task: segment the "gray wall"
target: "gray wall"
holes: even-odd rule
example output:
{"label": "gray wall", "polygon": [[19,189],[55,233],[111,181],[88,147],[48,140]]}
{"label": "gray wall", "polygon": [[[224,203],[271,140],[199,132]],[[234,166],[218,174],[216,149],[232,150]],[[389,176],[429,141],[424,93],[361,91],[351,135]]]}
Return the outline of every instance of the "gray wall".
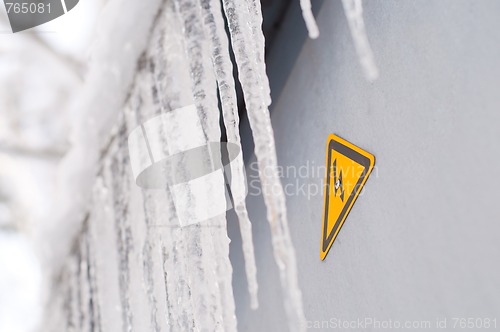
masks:
{"label": "gray wall", "polygon": [[[325,1],[317,16],[321,34],[319,40],[306,40],[286,81],[278,64],[288,57],[290,41],[303,23],[292,12],[269,55],[268,66],[272,80],[285,82],[280,94],[274,96],[272,115],[279,161],[282,166],[324,166],[326,140],[329,133],[335,133],[374,154],[377,168],[367,182],[364,193],[356,203],[325,261],[319,259],[323,201],[323,192],[307,196],[300,192],[288,196],[288,215],[295,248],[306,316],[309,321],[322,321],[337,318],[349,320],[370,317],[380,320],[430,320],[434,329],[436,318],[447,318],[448,329],[453,326],[452,317],[484,317],[500,319],[500,213],[498,208],[500,157],[500,3],[496,1],[364,1],[364,14],[367,32],[380,70],[380,78],[372,84],[366,82],[357,58],[340,1]],[[277,271],[273,258],[269,230],[261,197],[255,197],[251,186],[247,200],[253,224],[257,255],[260,307],[256,312],[249,309],[237,221],[230,221],[231,257],[234,264],[234,284],[240,331],[284,331],[286,326]],[[317,176],[301,178],[290,174],[281,179],[299,189],[303,184],[314,190],[324,180]],[[249,169],[249,181],[256,175]],[[250,163],[255,157],[247,155]]]}

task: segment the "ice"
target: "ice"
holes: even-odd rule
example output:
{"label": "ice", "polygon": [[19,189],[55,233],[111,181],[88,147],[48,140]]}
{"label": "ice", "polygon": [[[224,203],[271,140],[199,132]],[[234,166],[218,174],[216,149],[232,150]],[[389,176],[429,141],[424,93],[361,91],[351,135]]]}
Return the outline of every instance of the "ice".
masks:
{"label": "ice", "polygon": [[319,30],[313,14],[310,0],[300,0],[300,4],[304,21],[305,21],[309,36],[311,39],[315,39],[319,37]]}
{"label": "ice", "polygon": [[[224,18],[229,22],[230,35],[253,133],[272,238],[275,259],[279,268],[288,319],[291,331],[302,330],[305,321],[298,282],[294,252],[288,228],[284,194],[276,171],[277,161],[268,107],[271,102],[269,84],[266,72],[260,0],[223,0],[223,8],[218,0],[181,0],[132,6],[137,11],[117,18],[108,11],[119,11],[119,2],[112,0],[106,10],[111,22],[119,26],[135,15],[141,15],[140,24],[127,40],[126,32],[122,30],[108,46],[103,38],[98,40],[81,95],[76,101],[72,146],[60,169],[60,208],[55,211],[55,221],[48,229],[52,239],[63,239],[55,251],[46,257],[52,268],[52,303],[45,321],[51,330],[138,331],[236,331],[235,301],[232,286],[232,267],[229,257],[229,239],[224,211],[218,216],[192,224],[181,222],[182,209],[203,210],[208,203],[186,188],[184,205],[178,203],[179,194],[173,186],[166,185],[152,189],[138,186],[136,180],[145,164],[136,160],[129,144],[129,135],[139,128],[144,142],[152,129],[156,130],[153,147],[147,144],[137,145],[149,150],[150,165],[154,163],[151,151],[167,157],[174,151],[179,152],[198,139],[205,143],[221,141],[221,112],[228,142],[238,147],[239,153],[230,166],[233,199],[240,226],[251,307],[258,308],[258,285],[251,224],[244,199],[246,183],[239,130],[239,115],[228,36],[225,29]],[[226,188],[222,173],[209,185],[206,195]],[[150,126],[153,118],[168,121],[168,126]],[[214,155],[208,153],[204,161],[215,168]],[[102,87],[104,78],[108,94],[98,93],[94,86]],[[182,126],[186,120],[199,122],[200,126]],[[184,116],[173,116],[180,110]]]}
{"label": "ice", "polygon": [[255,146],[255,153],[259,166],[259,173],[262,184],[262,190],[267,209],[267,217],[270,224],[275,259],[279,268],[285,307],[287,313],[290,330],[295,331],[304,329],[305,318],[302,306],[301,294],[298,283],[297,272],[294,250],[289,231],[286,210],[285,198],[282,186],[277,173],[277,160],[273,132],[271,124],[269,111],[266,104],[266,98],[262,94],[261,84],[269,84],[267,80],[261,80],[258,74],[258,69],[254,63],[255,53],[252,43],[248,42],[251,37],[251,29],[248,29],[249,16],[248,12],[241,8],[241,2],[236,0],[224,0],[223,3],[230,30],[231,40],[239,73],[239,79],[242,86],[250,124],[253,134]]}
{"label": "ice", "polygon": [[[205,27],[207,34],[210,38],[215,76],[218,84],[223,113],[223,118],[228,142],[234,143],[238,145],[241,152],[241,141],[239,133],[239,117],[235,85],[233,77],[233,66],[228,52],[229,48],[228,40],[222,15],[220,1],[216,0],[203,0],[202,5]],[[257,271],[255,261],[252,234],[252,227],[249,219],[244,196],[235,207],[240,226],[248,287],[250,296],[251,306],[255,310],[258,306],[258,296],[257,298],[258,286],[256,276]],[[239,153],[232,168],[232,182],[241,189],[246,185],[245,180],[243,159],[241,153]]]}
{"label": "ice", "polygon": [[[43,228],[34,240],[42,256],[43,264],[51,273],[60,270],[69,254],[72,243],[81,228],[81,224],[90,199],[92,185],[95,179],[101,147],[109,140],[111,129],[116,123],[118,114],[123,104],[134,77],[137,59],[148,43],[148,35],[161,4],[160,0],[144,2],[132,2],[124,12],[122,1],[110,1],[103,12],[93,50],[91,60],[88,65],[89,69],[85,78],[86,83],[72,102],[70,113],[74,116],[71,125],[72,136],[71,141],[72,147],[61,162],[58,171],[58,185],[55,203],[50,212],[43,221]],[[137,13],[141,13],[142,18],[131,27],[130,22],[135,20]],[[47,244],[58,245],[52,248]],[[103,89],[108,93],[102,93]]]}
{"label": "ice", "polygon": [[[194,303],[195,309],[195,314],[203,330],[210,331],[216,331],[222,323],[226,331],[236,331],[234,300],[232,289],[232,268],[228,258],[229,242],[225,226],[225,219],[222,215],[200,225],[194,225],[189,235],[191,244],[186,251],[191,254],[188,259],[195,260],[195,267],[190,274],[191,278],[199,277],[209,287],[193,287],[193,291],[199,299]],[[220,141],[219,114],[215,79],[208,49],[208,41],[203,30],[200,3],[196,0],[174,0],[175,6],[183,29],[186,53],[189,65],[194,99],[208,143]],[[222,178],[218,185],[223,188],[224,182]],[[214,262],[217,267],[216,272],[213,269]],[[193,282],[193,286],[200,284]]]}
{"label": "ice", "polygon": [[363,13],[362,0],[342,0],[344,9],[355,46],[358,57],[363,69],[365,76],[368,81],[375,81],[378,77],[379,73],[378,68],[375,62],[372,50],[369,43],[364,24]]}
{"label": "ice", "polygon": [[[255,53],[255,60],[258,72],[257,73],[259,79],[262,83],[260,87],[267,106],[271,105],[271,100],[270,87],[267,81],[266,67],[265,62],[265,40],[262,31],[262,24],[263,20],[260,0],[246,0],[248,9],[248,23],[251,27],[252,37],[250,41],[253,43],[253,49]],[[241,14],[246,13],[242,7]]]}

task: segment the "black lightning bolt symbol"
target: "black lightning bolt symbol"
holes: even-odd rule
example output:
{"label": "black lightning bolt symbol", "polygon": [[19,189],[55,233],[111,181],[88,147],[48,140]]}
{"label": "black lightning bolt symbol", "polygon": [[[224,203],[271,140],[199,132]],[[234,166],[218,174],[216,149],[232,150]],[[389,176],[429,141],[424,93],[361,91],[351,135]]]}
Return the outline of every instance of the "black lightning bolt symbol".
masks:
{"label": "black lightning bolt symbol", "polygon": [[334,186],[335,192],[334,190],[334,195],[337,196],[337,191],[341,192],[339,196],[343,203],[344,197],[344,190],[342,180],[342,170],[340,170],[339,178],[337,180],[337,173],[336,158],[333,163],[334,179]]}

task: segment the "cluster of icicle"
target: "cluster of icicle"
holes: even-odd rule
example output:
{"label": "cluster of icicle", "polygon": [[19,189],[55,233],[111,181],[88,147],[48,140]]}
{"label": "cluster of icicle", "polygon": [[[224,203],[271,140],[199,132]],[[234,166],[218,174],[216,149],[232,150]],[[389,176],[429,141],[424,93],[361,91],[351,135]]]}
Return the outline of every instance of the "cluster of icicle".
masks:
{"label": "cluster of icicle", "polygon": [[[264,52],[264,39],[262,31],[262,15],[259,0],[236,1],[232,0],[223,0],[221,5],[219,0],[174,0],[176,13],[183,29],[188,65],[191,74],[194,100],[208,134],[208,139],[214,141],[219,137],[218,120],[219,115],[212,111],[217,103],[216,88],[219,92],[228,142],[237,144],[241,147],[238,125],[239,121],[233,69],[229,51],[229,43],[222,14],[224,13],[228,23],[230,40],[234,54],[255,144],[255,152],[261,171],[261,181],[272,234],[275,259],[280,271],[284,301],[290,328],[294,330],[301,329],[305,320],[297,277],[295,257],[288,227],[284,194],[276,170],[277,164],[273,133],[268,107],[271,102],[269,84],[265,69]],[[252,308],[258,308],[256,270],[252,238],[251,225],[245,203],[243,202],[235,206],[240,225],[245,265]],[[240,153],[236,161],[237,170],[234,176],[238,184],[244,186],[244,164]],[[231,298],[222,299],[226,305],[223,311],[231,310],[234,305],[228,306]],[[224,234],[214,239],[214,242],[223,241]],[[224,315],[225,320],[231,316],[230,312]],[[231,330],[235,325],[225,325]],[[229,297],[230,289],[224,294]],[[223,272],[230,272],[229,266]]]}
{"label": "cluster of icicle", "polygon": [[[135,13],[131,10],[113,16],[111,8],[106,14],[113,18],[104,32],[115,35],[111,40],[101,39],[102,53],[98,50],[89,66],[88,80],[92,83],[75,103],[78,118],[72,152],[66,157],[61,168],[61,181],[69,185],[60,194],[72,200],[64,200],[51,230],[53,238],[62,239],[60,258],[47,259],[65,267],[54,275],[58,278],[53,305],[63,307],[62,314],[46,325],[68,330],[123,331],[235,331],[237,327],[226,221],[223,216],[188,227],[180,227],[170,190],[151,190],[138,188],[132,175],[127,145],[128,133],[153,117],[191,104],[195,105],[207,141],[218,142],[221,137],[218,105],[220,101],[228,141],[241,147],[237,101],[230,50],[231,43],[253,135],[276,261],[281,277],[283,300],[291,331],[303,331],[305,320],[297,277],[297,268],[287,220],[285,198],[277,172],[277,160],[268,106],[271,102],[270,89],[265,66],[260,0],[173,0],[151,4],[137,2],[130,6],[140,12],[154,13],[154,8],[162,7],[153,24],[147,47],[134,78],[131,74],[132,63],[139,58],[137,53],[148,25],[142,24],[128,33],[127,27]],[[240,227],[251,308],[258,308],[258,288],[251,225],[244,200],[235,206]],[[244,164],[241,152],[236,160],[231,182],[244,187]],[[78,213],[88,206],[87,199],[92,206],[85,219]],[[83,231],[78,232],[77,219],[84,219]],[[120,0],[109,4],[119,13]],[[125,102],[125,112],[119,114],[120,102]],[[71,252],[69,262],[63,258],[65,252]],[[230,28],[228,37],[225,20]]]}
{"label": "cluster of icicle", "polygon": [[[279,269],[284,304],[290,331],[305,330],[305,319],[297,276],[297,267],[287,219],[285,197],[277,172],[277,159],[269,111],[270,89],[265,67],[260,0],[185,0],[134,2],[122,13],[120,0],[110,2],[108,13],[112,18],[103,31],[98,50],[89,66],[88,85],[75,104],[78,118],[72,150],[61,166],[61,181],[68,185],[61,193],[61,207],[49,231],[64,249],[52,251],[63,257],[65,252],[73,251],[69,262],[48,255],[47,261],[66,266],[60,274],[55,305],[63,306],[66,317],[52,318],[51,326],[68,330],[121,331],[235,331],[237,327],[232,282],[232,268],[229,258],[229,240],[224,216],[186,228],[179,227],[171,191],[141,189],[136,184],[131,171],[127,143],[127,134],[154,116],[195,104],[206,140],[216,143],[221,137],[218,106],[220,102],[228,142],[240,145],[238,108],[230,49],[231,43],[253,135],[267,217],[271,229],[274,257]],[[258,308],[258,288],[251,225],[244,200],[234,207],[239,220],[251,308]],[[343,0],[358,54],[368,77],[373,78],[377,74],[364,30],[360,0]],[[308,0],[300,0],[310,37],[316,38],[319,34]],[[245,186],[244,164],[241,152],[234,161],[233,184]],[[150,17],[132,28],[129,23],[138,12]],[[85,219],[78,213],[88,206],[89,200],[92,207]],[[77,220],[87,220],[80,234]],[[137,50],[144,49],[150,43],[141,59]],[[140,65],[134,77],[134,64],[138,61]],[[119,112],[124,102],[125,112]],[[153,32],[147,39],[148,29]]]}

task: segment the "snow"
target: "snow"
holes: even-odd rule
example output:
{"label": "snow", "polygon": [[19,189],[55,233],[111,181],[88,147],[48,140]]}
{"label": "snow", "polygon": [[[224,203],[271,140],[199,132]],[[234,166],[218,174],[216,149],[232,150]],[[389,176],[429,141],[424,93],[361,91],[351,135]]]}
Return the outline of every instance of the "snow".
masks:
{"label": "snow", "polygon": [[40,321],[41,309],[40,296],[41,298],[41,269],[35,253],[32,246],[29,241],[25,236],[11,232],[0,232],[0,301],[0,331],[20,332],[27,331],[34,331]]}
{"label": "snow", "polygon": [[[120,1],[111,1],[104,9],[98,29],[99,33],[94,45],[85,79],[85,84],[73,101],[70,112],[73,116],[72,129],[71,148],[60,164],[58,172],[58,187],[54,206],[51,213],[44,222],[44,229],[35,241],[41,245],[42,258],[52,272],[60,268],[68,254],[73,240],[80,229],[82,220],[90,198],[91,187],[96,174],[101,147],[109,137],[111,130],[123,103],[135,73],[135,65],[142,51],[146,46],[151,25],[158,10],[160,1],[156,0],[147,3],[135,2],[128,5],[125,12]],[[143,17],[132,28],[129,24],[138,13]],[[58,248],[48,247],[46,243],[58,243]],[[105,88],[108,93],[102,93],[101,87]],[[58,239],[53,241],[46,239]]]}

